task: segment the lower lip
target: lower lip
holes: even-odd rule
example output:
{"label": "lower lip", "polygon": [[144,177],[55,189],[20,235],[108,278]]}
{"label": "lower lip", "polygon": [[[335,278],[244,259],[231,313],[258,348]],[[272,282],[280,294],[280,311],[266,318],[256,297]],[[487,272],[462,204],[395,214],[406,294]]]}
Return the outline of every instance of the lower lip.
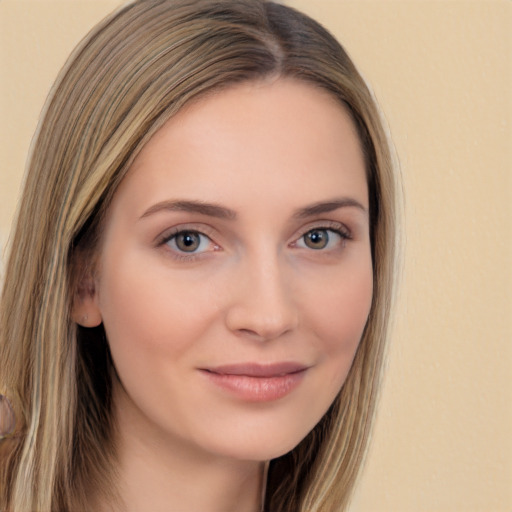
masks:
{"label": "lower lip", "polygon": [[258,402],[274,401],[284,397],[289,394],[298,387],[304,376],[305,370],[298,372],[271,377],[258,377],[242,375],[223,374],[219,374],[207,371],[203,371],[207,378],[217,386],[245,401]]}

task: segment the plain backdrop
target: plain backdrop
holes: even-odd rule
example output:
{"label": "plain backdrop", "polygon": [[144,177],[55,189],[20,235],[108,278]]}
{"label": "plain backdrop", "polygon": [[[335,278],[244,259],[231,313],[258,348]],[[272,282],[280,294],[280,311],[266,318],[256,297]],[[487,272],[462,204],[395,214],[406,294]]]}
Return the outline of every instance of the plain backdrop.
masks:
{"label": "plain backdrop", "polygon": [[[512,188],[512,100],[512,4],[509,0],[451,1],[408,0],[288,0],[288,4],[309,13],[332,31],[346,48],[373,89],[389,125],[403,172],[406,214],[404,275],[378,419],[368,460],[350,512],[503,512],[512,510]],[[121,3],[117,0],[0,0],[0,248],[6,246],[21,184],[27,152],[46,95],[58,71],[75,44],[101,18]]]}

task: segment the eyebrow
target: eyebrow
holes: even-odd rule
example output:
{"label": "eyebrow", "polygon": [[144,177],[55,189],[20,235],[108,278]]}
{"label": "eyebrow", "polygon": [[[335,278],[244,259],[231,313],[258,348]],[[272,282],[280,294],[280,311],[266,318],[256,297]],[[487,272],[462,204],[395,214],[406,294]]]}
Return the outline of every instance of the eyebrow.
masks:
{"label": "eyebrow", "polygon": [[[229,220],[235,220],[237,217],[237,213],[230,209],[213,203],[191,200],[180,200],[174,201],[170,200],[160,202],[152,206],[144,212],[140,219],[144,218],[162,211],[175,211],[196,213],[207,216],[212,217]],[[327,201],[318,202],[295,211],[292,218],[300,219],[331,212],[341,208],[350,207],[354,207],[368,214],[368,210],[358,201],[352,198],[340,198]]]}
{"label": "eyebrow", "polygon": [[151,207],[140,217],[141,219],[162,211],[178,211],[196,213],[207,216],[230,220],[234,220],[237,215],[233,210],[211,203],[207,203],[199,201],[185,200],[180,200],[176,201],[165,201],[157,203]]}
{"label": "eyebrow", "polygon": [[362,211],[368,216],[368,209],[358,201],[352,198],[340,198],[327,201],[319,202],[313,204],[300,209],[294,213],[293,217],[297,219],[302,219],[313,216],[331,212],[341,208],[352,207],[356,208]]}

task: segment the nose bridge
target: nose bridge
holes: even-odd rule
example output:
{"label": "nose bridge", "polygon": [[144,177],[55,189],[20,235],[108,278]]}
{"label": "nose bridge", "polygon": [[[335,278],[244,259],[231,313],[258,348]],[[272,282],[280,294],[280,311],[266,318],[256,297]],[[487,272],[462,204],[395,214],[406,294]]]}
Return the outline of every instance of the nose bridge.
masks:
{"label": "nose bridge", "polygon": [[292,277],[279,252],[265,246],[249,254],[241,262],[239,268],[239,277],[236,281],[236,288],[233,301],[228,314],[228,322],[230,329],[252,335],[263,340],[273,339],[295,328],[298,321],[298,317],[293,296],[291,282]]}

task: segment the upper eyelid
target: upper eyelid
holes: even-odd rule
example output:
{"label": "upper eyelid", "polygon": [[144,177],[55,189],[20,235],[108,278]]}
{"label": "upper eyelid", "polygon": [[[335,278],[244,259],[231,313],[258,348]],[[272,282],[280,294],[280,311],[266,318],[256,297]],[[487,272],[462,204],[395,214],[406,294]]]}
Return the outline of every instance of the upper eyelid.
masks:
{"label": "upper eyelid", "polygon": [[172,239],[177,238],[177,236],[183,233],[192,233],[207,238],[212,242],[211,237],[207,234],[200,231],[194,230],[178,230],[177,232],[171,233],[167,236],[164,238],[168,241]]}
{"label": "upper eyelid", "polygon": [[214,229],[204,224],[199,227],[192,224],[189,225],[185,224],[166,229],[157,237],[157,243],[160,244],[165,243],[180,233],[186,232],[190,232],[197,233],[201,235],[205,236],[215,243],[214,236]]}
{"label": "upper eyelid", "polygon": [[297,239],[304,235],[313,230],[322,230],[320,229],[335,231],[340,232],[348,237],[352,237],[352,229],[342,222],[330,220],[320,220],[309,223],[307,226],[302,227],[298,234]]}

